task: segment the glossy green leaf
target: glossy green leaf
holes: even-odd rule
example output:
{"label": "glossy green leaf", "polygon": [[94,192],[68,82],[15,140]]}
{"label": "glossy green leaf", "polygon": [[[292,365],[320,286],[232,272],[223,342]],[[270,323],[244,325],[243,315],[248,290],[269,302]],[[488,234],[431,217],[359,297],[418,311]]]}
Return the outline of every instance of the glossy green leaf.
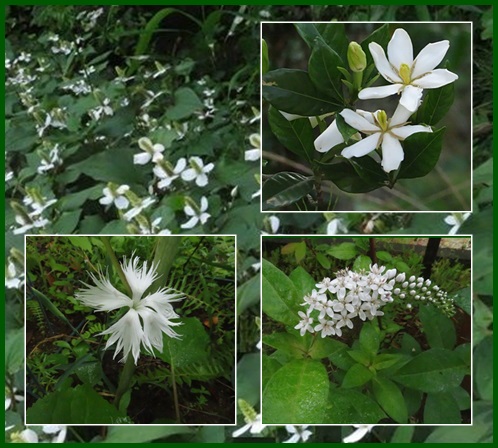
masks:
{"label": "glossy green leaf", "polygon": [[379,349],[381,339],[380,334],[378,327],[371,322],[365,322],[362,326],[359,338],[360,346],[362,351],[372,356],[376,354]]}
{"label": "glossy green leaf", "polygon": [[[368,155],[352,162],[352,159],[348,160],[341,157],[336,158],[344,161],[325,164],[321,162],[320,168],[324,174],[324,178],[331,181],[340,189],[348,193],[365,193],[384,186],[380,181],[373,173],[378,173],[379,164],[372,159]],[[363,174],[363,178],[358,174],[357,170]],[[361,165],[357,160],[366,159],[361,161]]]}
{"label": "glossy green leaf", "polygon": [[448,350],[437,348],[433,348],[418,355],[407,364],[401,368],[393,378],[397,382],[407,387],[413,388],[425,392],[444,392],[459,386],[467,371],[467,367],[458,354]]}
{"label": "glossy green leaf", "polygon": [[347,350],[347,345],[337,340],[327,337],[323,338],[319,337],[315,337],[313,342],[307,354],[313,359],[321,359],[333,356],[339,352]]}
{"label": "glossy green leaf", "polygon": [[300,241],[302,242],[296,243],[296,248],[294,252],[295,258],[297,263],[299,263],[305,258],[306,254],[306,244],[304,241]]}
{"label": "glossy green leaf", "polygon": [[413,426],[397,426],[391,438],[390,443],[410,443],[412,440],[413,435],[415,431],[415,427]]}
{"label": "glossy green leaf", "polygon": [[70,243],[74,246],[83,249],[84,251],[91,252],[93,247],[93,246],[89,237],[85,236],[68,236],[67,238]]}
{"label": "glossy green leaf", "polygon": [[308,65],[309,77],[319,92],[323,93],[326,97],[334,98],[339,104],[343,103],[342,82],[341,83],[342,75],[338,68],[344,64],[337,53],[323,41],[319,39],[315,43],[313,49]]}
{"label": "glossy green leaf", "polygon": [[347,352],[349,356],[357,362],[362,364],[365,366],[369,366],[371,361],[372,357],[371,355],[366,353],[362,350],[348,350]]}
{"label": "glossy green leaf", "polygon": [[302,266],[299,266],[290,273],[289,277],[294,284],[300,296],[304,298],[304,295],[310,294],[313,289],[316,289],[316,283],[317,283],[314,279]]}
{"label": "glossy green leaf", "polygon": [[306,71],[291,69],[278,69],[269,72],[263,76],[263,85],[262,94],[264,99],[277,109],[293,114],[305,116],[315,116],[339,110],[342,106],[335,98],[324,98],[324,95],[317,90]]}
{"label": "glossy green leaf", "polygon": [[267,260],[262,259],[262,306],[263,312],[273,319],[294,327],[299,321],[299,317],[297,311],[301,310],[300,304],[302,300],[297,291],[293,282],[279,269]]}
{"label": "glossy green leaf", "polygon": [[194,429],[185,425],[183,426],[110,426],[106,437],[101,443],[114,443],[118,444],[129,443],[145,443],[179,434],[192,434]]}
{"label": "glossy green leaf", "polygon": [[408,333],[404,333],[402,338],[401,347],[401,351],[406,354],[412,356],[416,355],[420,353],[421,353],[421,349],[420,345],[416,339]]}
{"label": "glossy green leaf", "polygon": [[262,401],[263,415],[263,423],[270,424],[318,424],[323,422],[325,413],[325,407],[327,400],[329,388],[329,381],[325,367],[319,361],[305,360],[295,360],[285,365],[274,374],[265,388]]}
{"label": "glossy green leaf", "polygon": [[295,358],[301,358],[305,355],[306,351],[306,346],[304,342],[304,338],[296,335],[284,332],[280,332],[263,336],[263,343],[269,346],[282,351],[286,353]]}
{"label": "glossy green leaf", "polygon": [[48,394],[34,403],[27,411],[26,420],[27,424],[69,424],[109,424],[124,423],[125,415],[120,412],[110,403],[103,398],[88,385],[81,385],[76,387],[54,392]]}
{"label": "glossy green leaf", "polygon": [[414,123],[420,123],[432,126],[436,125],[448,112],[454,100],[454,83],[450,83],[445,86],[435,89],[429,89],[427,90],[421,105],[416,114]]}
{"label": "glossy green leaf", "polygon": [[349,388],[358,387],[363,385],[370,381],[374,375],[373,372],[361,364],[355,364],[347,371],[342,383],[342,388]]}
{"label": "glossy green leaf", "polygon": [[313,177],[307,177],[296,173],[288,172],[282,172],[274,175],[267,179],[263,185],[262,191],[263,205],[263,209],[275,209],[293,204],[308,194],[312,192],[314,183]]}
{"label": "glossy green leaf", "polygon": [[197,95],[191,88],[181,87],[174,92],[174,105],[167,109],[166,113],[166,117],[171,120],[181,120],[187,118],[193,114],[194,112],[202,110],[203,105]]}
{"label": "glossy green leaf", "polygon": [[402,365],[407,363],[412,358],[408,356],[401,354],[380,354],[375,357],[373,361],[372,366],[377,370],[382,370],[390,368],[397,365],[401,366]]}
{"label": "glossy green leaf", "polygon": [[398,175],[398,179],[405,179],[422,177],[429,173],[435,166],[439,158],[441,152],[445,128],[441,128],[431,133],[423,132],[417,133],[412,135],[403,141],[402,145],[404,150],[404,159],[400,167]]}
{"label": "glossy green leaf", "polygon": [[347,243],[342,243],[332,247],[326,252],[335,258],[342,260],[349,260],[355,257],[358,253],[357,249],[354,243],[350,243],[346,242]]}
{"label": "glossy green leaf", "polygon": [[385,413],[373,399],[363,393],[353,389],[331,388],[329,394],[329,403],[327,407],[325,419],[324,423],[333,424],[357,424],[361,422],[363,424],[374,424],[386,417]]}
{"label": "glossy green leaf", "polygon": [[270,107],[268,113],[268,121],[273,133],[284,147],[295,154],[311,163],[312,162],[315,149],[314,146],[314,140],[315,138],[311,124],[308,118],[302,118],[289,121],[274,107]]}
{"label": "glossy green leaf", "polygon": [[237,312],[240,316],[244,311],[250,307],[259,303],[260,297],[260,278],[259,274],[254,276],[245,282],[239,287],[237,289]]}
{"label": "glossy green leaf", "polygon": [[472,304],[472,292],[470,286],[457,291],[453,297],[454,303],[467,313],[469,315],[471,314]]}
{"label": "glossy green leaf", "polygon": [[331,267],[331,263],[325,255],[321,253],[317,253],[316,255],[316,259],[320,264],[323,268],[328,269]]}
{"label": "glossy green leaf", "polygon": [[370,257],[365,255],[359,255],[354,261],[352,270],[354,271],[358,271],[363,269],[368,271],[370,264],[372,264],[372,261]]}
{"label": "glossy green leaf", "polygon": [[156,352],[156,356],[175,367],[185,367],[197,363],[205,362],[209,357],[209,353],[208,349],[210,342],[209,337],[200,321],[195,318],[182,318],[178,320],[183,324],[174,328],[177,333],[181,336],[181,339],[177,339],[164,335],[163,340],[164,344],[163,353]]}
{"label": "glossy green leaf", "polygon": [[419,306],[419,317],[422,324],[422,328],[428,343],[433,348],[440,348],[453,349],[456,342],[456,331],[452,320],[443,314],[439,310],[432,306]]}
{"label": "glossy green leaf", "polygon": [[53,225],[53,232],[60,234],[67,234],[71,233],[75,230],[78,225],[82,210],[76,210],[67,212],[63,212],[58,218],[56,222]]}
{"label": "glossy green leaf", "polygon": [[407,423],[408,416],[406,404],[403,396],[397,385],[389,379],[380,377],[377,377],[372,380],[372,387],[375,398],[384,411],[395,421],[402,424]]}
{"label": "glossy green leaf", "polygon": [[424,424],[458,424],[462,422],[458,404],[451,392],[444,392],[442,393],[428,393],[426,399],[424,409]]}
{"label": "glossy green leaf", "polygon": [[347,50],[349,42],[349,39],[346,34],[345,29],[345,25],[342,23],[332,21],[329,22],[316,23],[316,28],[322,37],[324,42],[339,55],[342,63],[342,67],[347,67]]}
{"label": "glossy green leaf", "polygon": [[[268,382],[277,370],[278,370],[283,366],[278,360],[273,357],[263,354],[261,355],[262,366],[261,390],[264,391]],[[258,376],[248,372],[255,380],[258,384],[258,391],[256,403],[253,404],[256,405],[259,403],[260,396],[259,398],[259,380]]]}

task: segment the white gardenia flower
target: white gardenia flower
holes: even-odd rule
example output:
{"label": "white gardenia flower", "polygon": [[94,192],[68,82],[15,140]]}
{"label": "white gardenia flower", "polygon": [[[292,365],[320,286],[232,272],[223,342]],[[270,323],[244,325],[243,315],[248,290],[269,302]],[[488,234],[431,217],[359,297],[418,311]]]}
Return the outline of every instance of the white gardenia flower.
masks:
{"label": "white gardenia flower", "polygon": [[200,157],[195,156],[189,158],[189,163],[192,168],[185,169],[181,174],[182,179],[185,181],[191,181],[195,180],[196,184],[201,187],[208,185],[208,179],[207,174],[214,168],[214,164],[209,162],[206,166]]}
{"label": "white gardenia flower", "polygon": [[253,420],[247,421],[248,420],[246,417],[246,425],[245,425],[232,433],[232,437],[238,437],[249,430],[251,434],[260,434],[267,425],[262,423],[262,415],[258,413]]}
{"label": "white gardenia flower", "polygon": [[371,431],[375,425],[355,425],[353,426],[357,429],[355,431],[343,439],[344,444],[345,443],[353,443],[358,441],[362,439],[367,433],[371,432]]}
{"label": "white gardenia flower", "polygon": [[387,58],[382,47],[374,41],[368,45],[376,67],[383,78],[393,85],[365,88],[360,91],[358,97],[362,99],[384,98],[396,94],[401,94],[400,103],[411,112],[415,112],[418,108],[422,95],[423,89],[430,89],[442,87],[458,79],[458,75],[445,69],[434,69],[441,63],[449,48],[449,41],[445,40],[429,44],[422,49],[414,60],[413,55],[413,46],[409,35],[404,29],[398,28],[394,33],[387,47]]}
{"label": "white gardenia flower", "polygon": [[373,113],[360,110],[355,112],[349,109],[344,109],[340,114],[349,125],[361,132],[367,135],[367,137],[342,150],[341,155],[346,158],[357,157],[362,157],[380,147],[382,148],[382,167],[386,173],[398,169],[404,158],[403,148],[400,142],[413,134],[421,132],[432,132],[431,127],[422,125],[409,125],[405,124],[412,113],[399,104],[391,119],[388,119],[386,113],[380,109]]}
{"label": "white gardenia flower", "polygon": [[192,205],[188,204],[184,207],[184,212],[186,215],[191,217],[187,222],[181,225],[181,228],[185,229],[189,229],[195,227],[198,223],[205,224],[211,215],[206,212],[208,208],[208,202],[207,198],[203,196],[201,199],[200,208],[197,207],[195,210]]}
{"label": "white gardenia flower", "polygon": [[104,197],[99,199],[99,203],[105,205],[109,205],[113,203],[117,208],[121,210],[126,209],[129,205],[129,201],[124,195],[129,189],[129,185],[122,185],[114,189],[112,185],[109,185],[103,189]]}
{"label": "white gardenia flower", "polygon": [[464,222],[471,214],[470,212],[469,212],[461,214],[462,213],[456,213],[449,215],[445,217],[444,222],[452,227],[448,233],[450,235],[455,235],[458,231],[461,226]]}
{"label": "white gardenia flower", "polygon": [[131,298],[115,288],[107,277],[100,271],[97,276],[90,274],[96,286],[84,283],[86,287],[75,294],[75,298],[95,310],[108,312],[125,307],[130,308],[123,316],[106,330],[101,333],[102,335],[109,334],[111,338],[106,342],[105,350],[117,342],[114,359],[120,352],[124,352],[121,361],[125,362],[131,352],[136,364],[142,347],[149,353],[154,355],[153,349],[157,349],[160,353],[163,349],[163,333],[172,338],[181,338],[171,327],[181,325],[181,323],[170,321],[179,317],[170,303],[184,299],[183,294],[170,288],[162,288],[155,292],[143,297],[144,293],[158,277],[156,265],[152,264],[149,269],[147,260],[139,267],[139,257],[133,257],[121,264],[122,268],[132,292]]}
{"label": "white gardenia flower", "polygon": [[158,143],[153,144],[150,139],[146,137],[142,137],[137,141],[139,146],[144,152],[134,155],[134,164],[144,165],[151,161],[151,160],[155,163],[163,159],[163,155],[162,154],[165,149],[163,145]]}
{"label": "white gardenia flower", "polygon": [[187,163],[185,158],[180,158],[177,162],[174,168],[167,162],[161,163],[154,166],[153,171],[156,176],[161,180],[157,183],[157,187],[161,189],[168,188],[174,180],[178,178],[186,167]]}
{"label": "white gardenia flower", "polygon": [[285,428],[288,433],[291,437],[282,443],[297,443],[301,440],[305,443],[313,433],[307,429],[309,425],[299,426],[290,425],[286,425]]}

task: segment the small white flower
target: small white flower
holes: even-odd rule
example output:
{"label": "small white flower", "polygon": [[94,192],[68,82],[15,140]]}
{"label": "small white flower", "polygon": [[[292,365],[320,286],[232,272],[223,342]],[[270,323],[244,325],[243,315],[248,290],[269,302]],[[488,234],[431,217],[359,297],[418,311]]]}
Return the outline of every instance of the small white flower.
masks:
{"label": "small white flower", "polygon": [[144,152],[134,155],[134,164],[138,164],[142,165],[146,164],[152,160],[155,163],[163,158],[162,152],[163,153],[165,149],[163,145],[158,143],[153,144],[150,139],[146,137],[142,137],[138,141],[139,146]]}
{"label": "small white flower", "polygon": [[188,203],[184,208],[184,212],[186,215],[191,217],[187,222],[181,225],[181,228],[185,229],[189,229],[194,227],[198,224],[199,220],[201,224],[205,224],[211,215],[206,212],[208,208],[208,202],[207,198],[203,196],[201,199],[200,208],[195,209]]}
{"label": "small white flower", "polygon": [[261,142],[260,135],[255,133],[249,136],[249,140],[254,149],[250,149],[245,151],[244,160],[247,161],[256,161],[260,159],[261,155]]}
{"label": "small white flower", "polygon": [[380,146],[382,149],[382,167],[386,173],[398,169],[404,158],[403,148],[400,142],[413,134],[423,132],[432,132],[431,127],[422,125],[406,125],[407,120],[412,113],[399,104],[391,119],[388,120],[386,113],[380,110],[373,113],[358,110],[355,112],[349,109],[344,109],[340,114],[349,125],[368,136],[356,143],[343,149],[341,155],[346,158],[357,157],[361,157],[375,150]]}
{"label": "small white flower", "polygon": [[[280,224],[280,219],[276,216],[272,215],[272,216],[265,217],[264,221],[265,227],[266,227],[268,231],[269,229],[271,234],[275,234],[278,232]],[[262,230],[262,234],[267,235],[268,233]]]}
{"label": "small white flower", "polygon": [[161,352],[163,348],[163,333],[174,338],[181,337],[170,328],[179,324],[170,320],[179,317],[172,307],[171,302],[183,300],[183,294],[168,288],[162,288],[155,292],[142,297],[147,290],[158,277],[157,268],[153,263],[149,269],[146,261],[139,267],[140,258],[136,257],[124,261],[121,265],[132,292],[132,298],[117,290],[102,272],[98,272],[98,277],[90,273],[90,275],[96,286],[85,283],[86,288],[82,289],[75,294],[75,298],[87,306],[94,308],[98,311],[103,311],[107,312],[121,308],[128,308],[127,313],[101,334],[111,334],[106,344],[105,349],[116,343],[115,358],[122,350],[123,354],[121,362],[125,362],[131,352],[136,364],[140,355],[141,346],[152,355],[154,348]]}
{"label": "small white flower", "polygon": [[117,208],[121,210],[126,209],[129,205],[129,200],[124,195],[129,189],[129,185],[122,185],[115,189],[114,190],[113,185],[108,185],[110,186],[104,188],[103,191],[104,197],[99,199],[99,202],[104,205],[109,205],[113,203]]}
{"label": "small white flower", "polygon": [[353,443],[358,441],[362,439],[367,433],[371,432],[371,431],[375,425],[354,425],[355,428],[357,428],[355,431],[343,439],[344,444],[345,443]]}
{"label": "small white flower", "polygon": [[6,386],[5,391],[5,410],[6,412],[10,408],[12,404],[14,399],[15,402],[20,402],[24,401],[24,396],[22,395],[16,394],[17,390],[18,389],[14,387],[11,392]]}
{"label": "small white flower", "polygon": [[376,67],[385,80],[393,84],[385,86],[365,88],[360,91],[358,97],[362,99],[384,98],[397,93],[401,93],[400,104],[413,113],[418,109],[422,95],[423,89],[439,88],[453,82],[458,79],[457,75],[445,69],[434,69],[441,63],[449,48],[449,40],[429,44],[421,50],[417,57],[413,59],[413,46],[409,35],[404,29],[398,28],[394,33],[387,47],[388,59],[381,45],[373,42],[368,45]]}
{"label": "small white flower", "polygon": [[[257,434],[262,433],[263,429],[268,425],[262,424],[262,418],[261,414],[257,414],[254,420],[251,420],[248,422],[242,427],[232,433],[232,437],[238,437],[249,430],[251,434]],[[246,420],[247,422],[247,417]]]}
{"label": "small white flower", "polygon": [[455,213],[451,215],[446,216],[444,220],[444,222],[452,227],[448,233],[450,235],[455,235],[458,231],[461,226],[464,222],[471,214],[470,212],[469,212],[461,214],[462,213]]}
{"label": "small white flower", "polygon": [[207,174],[214,168],[214,164],[209,162],[206,166],[200,157],[194,156],[195,157],[190,157],[189,162],[191,168],[185,169],[181,174],[182,179],[189,182],[194,180],[197,185],[201,187],[208,185],[208,179]]}
{"label": "small white flower", "polygon": [[327,235],[335,235],[339,233],[348,233],[348,229],[346,225],[344,224],[342,219],[338,218],[334,218],[328,223],[327,228]]}
{"label": "small white flower", "polygon": [[5,270],[5,286],[10,289],[18,289],[22,282],[22,278],[23,273],[21,272],[18,276],[16,267],[13,261],[9,259],[7,266]]}
{"label": "small white flower", "polygon": [[146,197],[148,198],[141,199],[139,203],[135,205],[123,215],[123,217],[126,221],[130,221],[133,218],[138,215],[145,209],[155,202],[155,199],[151,197]]}
{"label": "small white flower", "polygon": [[301,321],[293,328],[300,330],[301,337],[302,335],[303,337],[307,330],[308,331],[313,334],[314,330],[314,329],[312,325],[313,321],[313,318],[312,318],[303,312],[302,311],[298,311],[298,315],[301,317]]}
{"label": "small white flower", "polygon": [[286,425],[286,430],[291,437],[282,443],[296,443],[300,441],[306,442],[313,433],[307,429],[309,425],[300,426]]}
{"label": "small white flower", "polygon": [[161,180],[157,183],[157,187],[161,189],[168,188],[174,180],[178,178],[186,167],[186,158],[180,158],[177,162],[174,168],[168,166],[168,161],[162,164],[158,164],[154,166],[153,171],[156,176]]}

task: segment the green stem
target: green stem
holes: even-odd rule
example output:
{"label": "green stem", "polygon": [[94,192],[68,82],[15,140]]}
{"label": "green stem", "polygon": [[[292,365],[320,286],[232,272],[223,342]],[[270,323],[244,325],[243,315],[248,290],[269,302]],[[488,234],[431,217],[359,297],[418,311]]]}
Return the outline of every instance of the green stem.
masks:
{"label": "green stem", "polygon": [[363,71],[359,72],[353,72],[353,91],[352,98],[353,102],[356,101],[358,94],[362,87],[363,73]]}
{"label": "green stem", "polygon": [[173,390],[173,394],[174,402],[175,412],[177,423],[181,423],[181,420],[179,406],[178,396],[176,383],[175,372],[173,363],[171,363],[172,386]]}
{"label": "green stem", "polygon": [[110,243],[110,240],[108,236],[101,236],[100,238],[104,245],[114,267],[126,289],[129,297],[132,298],[133,294],[130,286],[120,264],[114,252]]}
{"label": "green stem", "polygon": [[136,367],[133,356],[129,354],[122,371],[120,376],[118,385],[113,403],[119,410],[119,405],[122,397],[125,393],[130,387],[134,372]]}

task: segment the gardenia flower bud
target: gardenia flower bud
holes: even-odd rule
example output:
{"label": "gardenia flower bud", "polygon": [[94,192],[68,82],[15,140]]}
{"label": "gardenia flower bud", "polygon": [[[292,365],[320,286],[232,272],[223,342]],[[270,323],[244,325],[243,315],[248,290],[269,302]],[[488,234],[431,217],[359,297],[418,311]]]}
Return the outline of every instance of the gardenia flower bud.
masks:
{"label": "gardenia flower bud", "polygon": [[349,67],[353,72],[363,72],[366,67],[366,55],[361,46],[357,42],[351,41],[348,47],[347,56]]}

